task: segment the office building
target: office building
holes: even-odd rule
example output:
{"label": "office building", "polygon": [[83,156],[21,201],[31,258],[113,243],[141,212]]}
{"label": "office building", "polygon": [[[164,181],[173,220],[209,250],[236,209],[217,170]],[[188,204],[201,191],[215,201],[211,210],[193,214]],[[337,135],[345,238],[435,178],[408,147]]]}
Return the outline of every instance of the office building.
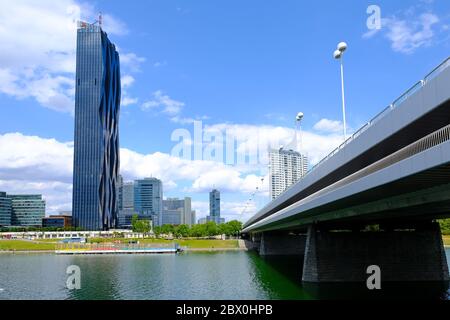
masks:
{"label": "office building", "polygon": [[206,217],[206,222],[212,221],[218,224],[224,223],[225,220],[222,218],[220,218],[220,193],[218,190],[214,189],[209,194],[209,199],[210,215]]}
{"label": "office building", "polygon": [[162,225],[167,225],[165,224],[172,225],[179,225],[183,224],[182,222],[182,218],[183,214],[182,210],[171,210],[165,209],[163,210],[162,221]]}
{"label": "office building", "polygon": [[31,227],[42,227],[42,220],[45,216],[45,200],[42,199],[42,195],[7,195],[11,200],[12,215],[11,213],[12,226]]}
{"label": "office building", "polygon": [[58,215],[51,215],[48,217],[44,217],[42,220],[42,227],[53,228],[67,228],[72,226],[72,216]]}
{"label": "office building", "polygon": [[220,217],[220,193],[218,190],[214,189],[209,194],[209,200],[210,212],[210,216],[216,216]]}
{"label": "office building", "polygon": [[158,226],[162,225],[163,197],[163,190],[162,181],[158,179],[154,178],[147,178],[140,180],[136,180],[134,183],[134,212],[135,212],[142,216],[150,217],[153,222],[153,226]]}
{"label": "office building", "polygon": [[[162,224],[184,224],[191,225],[195,223],[195,220],[192,220],[191,197],[186,197],[183,199],[173,198],[169,198],[163,201],[163,220]],[[171,215],[173,218],[175,215],[174,211],[178,211],[180,218],[178,223],[170,223],[166,221],[172,221],[165,218],[166,215]],[[178,220],[174,220],[174,221],[178,221]]]}
{"label": "office building", "polygon": [[11,199],[7,196],[6,192],[0,192],[0,227],[11,226],[12,222],[12,204]]}
{"label": "office building", "polygon": [[193,210],[191,212],[191,220],[193,225],[197,223],[196,216],[196,212],[197,211]]}
{"label": "office building", "polygon": [[134,208],[134,183],[132,182],[125,182],[122,187],[121,198],[121,205],[120,209],[123,210],[133,210]]}
{"label": "office building", "polygon": [[79,22],[77,34],[75,97],[74,165],[73,184],[73,222],[75,226],[87,230],[105,230],[116,227],[118,211],[118,198],[116,189],[119,170],[119,116],[121,89],[120,78],[119,56],[114,45],[110,41],[99,25]]}
{"label": "office building", "polygon": [[308,157],[296,151],[281,148],[277,150],[269,150],[269,159],[270,169],[269,176],[270,194],[272,200],[276,198],[291,186],[301,179],[307,172],[308,168]]}

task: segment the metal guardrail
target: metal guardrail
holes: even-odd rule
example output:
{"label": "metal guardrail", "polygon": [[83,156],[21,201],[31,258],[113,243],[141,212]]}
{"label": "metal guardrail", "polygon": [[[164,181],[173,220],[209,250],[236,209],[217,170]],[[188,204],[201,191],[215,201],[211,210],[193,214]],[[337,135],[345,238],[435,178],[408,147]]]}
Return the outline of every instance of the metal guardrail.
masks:
{"label": "metal guardrail", "polygon": [[427,84],[427,82],[434,78],[441,73],[445,69],[450,66],[450,57],[449,57],[435,68],[421,80],[416,83],[388,106],[363,126],[350,137],[339,146],[335,149],[318,163],[309,170],[305,176],[309,174],[341,150],[352,141],[356,139],[360,135],[373,125],[379,121],[391,111],[399,107],[405,101],[414,94]]}

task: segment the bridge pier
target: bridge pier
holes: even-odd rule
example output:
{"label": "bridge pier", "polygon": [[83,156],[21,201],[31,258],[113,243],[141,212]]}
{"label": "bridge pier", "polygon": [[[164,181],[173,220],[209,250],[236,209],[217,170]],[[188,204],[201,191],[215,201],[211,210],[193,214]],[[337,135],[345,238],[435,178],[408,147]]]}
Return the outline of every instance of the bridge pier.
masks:
{"label": "bridge pier", "polygon": [[333,232],[314,226],[309,227],[305,250],[302,280],[306,282],[318,283],[337,282],[365,282],[369,276],[366,272],[368,266],[373,265],[379,266],[381,271],[381,281],[397,282],[422,281],[449,281],[449,273],[439,225],[435,223],[422,223],[413,229],[409,227],[405,230],[392,229],[387,231],[371,232],[354,231],[350,232]]}
{"label": "bridge pier", "polygon": [[306,235],[301,235],[284,233],[280,232],[263,232],[261,236],[259,244],[259,254],[262,256],[285,255],[299,255],[303,256],[305,251]]}

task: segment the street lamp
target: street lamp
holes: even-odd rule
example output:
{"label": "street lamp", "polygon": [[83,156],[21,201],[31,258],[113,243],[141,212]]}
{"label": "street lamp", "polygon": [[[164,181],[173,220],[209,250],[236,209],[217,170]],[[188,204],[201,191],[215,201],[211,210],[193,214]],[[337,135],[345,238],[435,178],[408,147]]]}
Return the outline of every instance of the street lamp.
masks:
{"label": "street lamp", "polygon": [[298,130],[300,135],[300,139],[298,149],[300,150],[296,150],[300,153],[301,165],[301,176],[303,177],[306,172],[304,170],[304,154],[302,140],[302,136],[301,121],[303,120],[304,116],[305,115],[301,112],[299,112],[296,117],[296,123],[297,127],[296,130],[296,137],[297,135],[297,128]]}
{"label": "street lamp", "polygon": [[343,121],[343,126],[344,142],[347,138],[346,131],[346,119],[345,104],[345,100],[344,79],[344,75],[343,58],[344,52],[345,52],[347,48],[347,44],[344,42],[340,42],[337,47],[337,49],[334,53],[334,58],[338,60],[340,60],[341,72],[341,79],[342,97],[342,101]]}
{"label": "street lamp", "polygon": [[295,135],[297,138],[297,132],[301,133],[300,134],[300,138],[299,145],[296,146],[299,150],[296,151],[303,152],[302,148],[303,148],[302,144],[302,140],[301,123],[302,119],[303,121],[304,115],[302,112],[299,112],[296,117],[296,130]]}

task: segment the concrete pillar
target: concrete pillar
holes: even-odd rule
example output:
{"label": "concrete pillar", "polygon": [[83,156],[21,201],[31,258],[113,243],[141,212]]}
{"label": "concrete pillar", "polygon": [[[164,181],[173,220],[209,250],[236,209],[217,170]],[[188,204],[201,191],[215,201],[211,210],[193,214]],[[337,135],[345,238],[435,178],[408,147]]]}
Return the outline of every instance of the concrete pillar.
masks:
{"label": "concrete pillar", "polygon": [[375,232],[332,232],[318,229],[315,225],[309,228],[306,244],[302,280],[306,282],[355,282],[366,281],[369,276],[366,272],[369,265],[378,265],[381,270],[381,281],[449,281],[449,273],[441,235],[439,224],[435,223],[425,223],[413,229],[400,231],[396,230]]}
{"label": "concrete pillar", "polygon": [[306,235],[293,235],[285,233],[276,233],[264,232],[261,236],[260,244],[259,249],[259,253],[261,256],[282,255],[304,255],[306,239]]}

